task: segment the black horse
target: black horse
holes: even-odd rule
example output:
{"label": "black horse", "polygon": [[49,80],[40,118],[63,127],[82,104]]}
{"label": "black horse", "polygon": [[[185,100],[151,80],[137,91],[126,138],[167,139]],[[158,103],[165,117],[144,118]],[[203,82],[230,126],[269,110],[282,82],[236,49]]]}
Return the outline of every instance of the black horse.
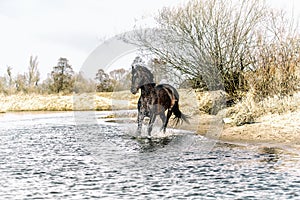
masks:
{"label": "black horse", "polygon": [[[165,131],[172,113],[175,115],[175,124],[177,125],[182,120],[189,123],[186,116],[179,110],[179,94],[175,88],[168,84],[162,84],[156,85],[153,79],[153,75],[144,65],[140,57],[136,57],[132,65],[132,76],[131,93],[136,94],[140,88],[141,90],[141,95],[138,101],[138,119],[137,117],[138,125],[137,132],[140,136],[142,127],[142,123],[145,117],[149,117],[150,119],[148,127],[148,136],[151,136],[151,131],[157,115],[159,115],[163,123],[161,130]],[[168,111],[166,116],[165,111]]]}

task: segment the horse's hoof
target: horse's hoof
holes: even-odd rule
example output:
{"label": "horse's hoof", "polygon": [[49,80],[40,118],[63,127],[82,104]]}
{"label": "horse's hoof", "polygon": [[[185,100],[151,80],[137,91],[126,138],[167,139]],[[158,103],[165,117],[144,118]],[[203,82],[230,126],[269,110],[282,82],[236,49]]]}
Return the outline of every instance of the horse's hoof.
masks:
{"label": "horse's hoof", "polygon": [[146,136],[145,141],[147,143],[151,143],[152,141],[151,136]]}
{"label": "horse's hoof", "polygon": [[141,131],[139,130],[135,132],[134,135],[136,136],[140,136],[141,135]]}
{"label": "horse's hoof", "polygon": [[163,132],[165,135],[166,131],[166,128],[162,127],[160,128],[160,132]]}

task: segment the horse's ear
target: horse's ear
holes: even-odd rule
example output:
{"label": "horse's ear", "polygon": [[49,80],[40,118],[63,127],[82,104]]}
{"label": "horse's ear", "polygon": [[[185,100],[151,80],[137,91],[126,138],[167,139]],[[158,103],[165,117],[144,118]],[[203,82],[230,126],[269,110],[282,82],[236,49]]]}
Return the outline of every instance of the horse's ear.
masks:
{"label": "horse's ear", "polygon": [[131,70],[133,74],[135,71],[135,69],[133,65],[132,66],[132,70]]}

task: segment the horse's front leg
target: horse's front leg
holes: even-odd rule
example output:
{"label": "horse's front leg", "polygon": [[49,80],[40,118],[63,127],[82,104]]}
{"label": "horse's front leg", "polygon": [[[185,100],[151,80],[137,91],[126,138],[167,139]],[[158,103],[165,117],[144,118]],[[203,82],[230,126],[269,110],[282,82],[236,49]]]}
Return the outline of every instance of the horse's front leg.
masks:
{"label": "horse's front leg", "polygon": [[154,123],[156,118],[156,114],[155,113],[151,113],[150,116],[150,120],[148,126],[148,135],[150,138],[152,130],[153,126]]}
{"label": "horse's front leg", "polygon": [[140,136],[141,134],[142,128],[142,124],[145,116],[143,111],[142,110],[141,96],[138,101],[137,107],[138,109],[137,121],[138,125],[136,133],[137,136]]}
{"label": "horse's front leg", "polygon": [[144,118],[145,117],[143,113],[139,111],[138,114],[137,120],[138,124],[136,135],[140,136],[141,134],[142,129],[142,125]]}

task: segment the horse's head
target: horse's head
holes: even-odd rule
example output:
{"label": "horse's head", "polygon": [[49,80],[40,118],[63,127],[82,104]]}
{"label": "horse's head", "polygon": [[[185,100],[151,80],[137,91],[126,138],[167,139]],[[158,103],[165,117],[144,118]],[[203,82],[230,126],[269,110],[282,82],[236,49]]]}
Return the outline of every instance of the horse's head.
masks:
{"label": "horse's head", "polygon": [[132,77],[131,88],[131,93],[136,94],[141,86],[152,83],[154,83],[153,78],[153,74],[143,65],[145,65],[141,58],[140,57],[136,57],[132,65],[132,69],[131,73]]}

